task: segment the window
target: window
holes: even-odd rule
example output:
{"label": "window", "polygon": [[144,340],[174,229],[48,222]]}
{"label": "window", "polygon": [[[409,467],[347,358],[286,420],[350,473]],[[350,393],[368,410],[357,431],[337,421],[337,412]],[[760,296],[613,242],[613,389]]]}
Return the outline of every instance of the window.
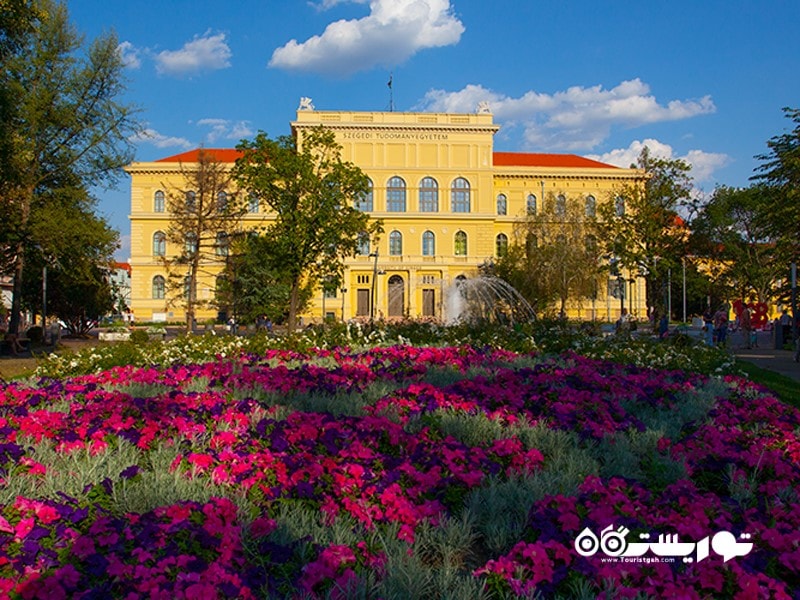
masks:
{"label": "window", "polygon": [[362,212],[366,212],[373,211],[373,184],[372,180],[368,180],[368,190],[363,194],[359,197],[356,203],[356,208]]}
{"label": "window", "polygon": [[228,208],[228,194],[224,191],[220,191],[217,195],[217,213],[225,213]]}
{"label": "window", "polygon": [[469,183],[466,179],[459,177],[454,180],[451,189],[451,211],[455,213],[470,213],[470,188]]}
{"label": "window", "polygon": [[419,196],[419,208],[420,212],[438,212],[438,183],[434,178],[428,177],[424,177],[420,183]]}
{"label": "window", "polygon": [[195,210],[196,206],[196,193],[193,191],[189,191],[185,193],[185,201],[186,209],[190,211]]}
{"label": "window", "polygon": [[390,233],[389,238],[389,254],[392,256],[398,256],[402,255],[402,234],[398,231],[395,230]]}
{"label": "window", "polygon": [[457,231],[454,237],[454,248],[456,256],[467,256],[467,234],[462,231]]}
{"label": "window", "polygon": [[497,197],[497,215],[507,215],[507,197],[503,194],[499,194]]}
{"label": "window", "polygon": [[229,253],[229,235],[225,232],[218,232],[216,235],[216,241],[215,252],[217,256],[226,257]]}
{"label": "window", "polygon": [[371,245],[369,235],[365,232],[359,233],[358,239],[357,254],[361,256],[368,256],[371,252]]}
{"label": "window", "polygon": [[406,185],[404,180],[397,176],[393,176],[387,183],[387,212],[406,212]]}
{"label": "window", "polygon": [[596,216],[596,200],[593,195],[589,195],[586,199],[585,204],[585,216],[592,218]]}
{"label": "window", "polygon": [[153,278],[152,283],[152,299],[165,299],[165,289],[166,285],[164,276],[158,275]]}
{"label": "window", "polygon": [[508,236],[502,233],[497,235],[496,240],[496,255],[498,258],[502,257],[506,255],[508,250]]}
{"label": "window", "polygon": [[526,201],[526,211],[528,215],[536,215],[537,211],[537,197],[533,194],[528,194]]}
{"label": "window", "polygon": [[260,209],[260,201],[257,195],[253,193],[251,193],[248,198],[248,213],[258,213]]}
{"label": "window", "polygon": [[555,214],[557,217],[564,218],[566,215],[566,198],[563,194],[559,194],[556,199],[555,206]]}
{"label": "window", "polygon": [[153,255],[157,257],[162,257],[166,255],[166,237],[165,233],[161,231],[157,231],[153,236]]}
{"label": "window", "polygon": [[615,200],[615,210],[616,216],[621,217],[625,215],[625,199],[621,196],[617,196]]}
{"label": "window", "polygon": [[188,232],[185,237],[185,252],[190,255],[196,253],[198,248],[197,241],[197,235],[193,232]]}
{"label": "window", "polygon": [[422,236],[422,252],[423,256],[431,257],[435,255],[435,234],[430,231],[425,231]]}
{"label": "window", "polygon": [[154,212],[158,212],[161,213],[165,212],[165,195],[163,191],[159,190],[154,193]]}

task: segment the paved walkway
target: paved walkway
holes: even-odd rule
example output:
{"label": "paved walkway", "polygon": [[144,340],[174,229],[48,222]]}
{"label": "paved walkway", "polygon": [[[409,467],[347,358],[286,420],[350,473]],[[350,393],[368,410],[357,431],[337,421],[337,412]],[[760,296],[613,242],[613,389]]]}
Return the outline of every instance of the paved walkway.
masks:
{"label": "paved walkway", "polygon": [[775,350],[771,332],[757,332],[758,346],[750,349],[744,348],[741,334],[735,333],[729,338],[729,346],[735,354],[738,360],[750,362],[761,368],[776,372],[800,382],[800,363],[794,362],[794,352],[786,350]]}

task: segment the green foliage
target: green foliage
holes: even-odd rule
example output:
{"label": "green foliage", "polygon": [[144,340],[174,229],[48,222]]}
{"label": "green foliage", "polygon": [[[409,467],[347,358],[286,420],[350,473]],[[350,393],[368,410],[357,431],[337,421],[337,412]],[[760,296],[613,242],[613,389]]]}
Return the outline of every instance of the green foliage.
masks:
{"label": "green foliage", "polygon": [[513,238],[506,253],[497,259],[494,267],[496,274],[516,288],[538,313],[548,312],[553,301],[558,301],[558,314],[565,314],[566,304],[570,299],[577,301],[597,295],[599,270],[597,260],[596,223],[594,214],[587,214],[584,204],[551,194],[542,199],[542,205],[538,211],[527,213],[522,220],[515,223]]}
{"label": "green foliage", "polygon": [[785,133],[772,137],[767,143],[769,151],[756,157],[762,164],[757,167],[754,179],[767,185],[771,193],[766,200],[762,216],[766,225],[774,236],[779,239],[781,252],[786,259],[797,261],[800,257],[800,197],[800,109],[785,107],[782,112],[791,121],[793,129]]}
{"label": "green foliage", "polygon": [[14,50],[3,61],[5,109],[2,142],[3,174],[0,233],[6,272],[13,274],[14,282],[10,330],[18,331],[23,289],[26,251],[37,246],[52,257],[60,257],[58,237],[53,235],[50,216],[44,199],[68,197],[60,228],[63,236],[71,235],[63,221],[79,223],[86,203],[77,203],[76,194],[87,199],[86,188],[111,182],[133,157],[132,135],[139,126],[134,119],[135,109],[118,101],[124,90],[123,65],[117,49],[118,41],[114,35],[101,36],[87,46],[69,21],[66,5],[46,0],[36,0],[31,7],[39,18],[19,38]]}
{"label": "green foliage", "polygon": [[344,259],[356,254],[359,236],[366,234],[371,238],[381,232],[381,224],[356,208],[355,201],[369,190],[369,179],[356,165],[341,160],[341,150],[332,131],[320,127],[303,131],[297,138],[286,136],[272,140],[262,131],[251,141],[243,141],[237,147],[243,154],[234,167],[234,175],[240,187],[264,202],[276,218],[266,227],[260,248],[274,269],[280,269],[282,273],[278,280],[290,282],[290,300],[287,312],[289,329],[294,330],[301,300],[301,290],[304,285],[314,285],[323,277],[337,276],[341,271]]}
{"label": "green foliage", "polygon": [[[614,189],[611,199],[599,205],[599,239],[603,241],[605,254],[615,255],[623,269],[623,275],[642,273],[647,281],[647,298],[656,301],[660,301],[669,270],[679,266],[681,257],[685,255],[686,230],[678,224],[678,209],[689,201],[692,185],[689,164],[680,159],[667,159],[655,157],[646,146],[640,154],[634,167],[640,168],[643,173],[642,181]],[[624,210],[618,210],[617,200],[624,202]]]}

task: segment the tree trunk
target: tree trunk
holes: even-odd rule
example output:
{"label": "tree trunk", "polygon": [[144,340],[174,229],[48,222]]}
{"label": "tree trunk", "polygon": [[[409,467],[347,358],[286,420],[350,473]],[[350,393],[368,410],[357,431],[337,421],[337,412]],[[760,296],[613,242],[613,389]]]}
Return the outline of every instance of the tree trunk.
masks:
{"label": "tree trunk", "polygon": [[292,280],[292,285],[290,295],[290,301],[288,318],[288,322],[287,324],[289,333],[295,332],[297,317],[297,308],[299,299],[300,283],[299,276]]}
{"label": "tree trunk", "polygon": [[14,334],[19,334],[21,312],[22,290],[24,263],[24,248],[22,242],[18,242],[15,251],[13,275],[12,304],[8,332]]}

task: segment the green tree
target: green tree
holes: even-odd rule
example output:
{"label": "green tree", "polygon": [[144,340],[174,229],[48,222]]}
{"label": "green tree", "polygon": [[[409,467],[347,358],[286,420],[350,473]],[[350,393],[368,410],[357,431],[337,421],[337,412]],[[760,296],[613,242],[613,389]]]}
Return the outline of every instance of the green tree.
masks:
{"label": "green tree", "polygon": [[381,224],[356,208],[353,203],[368,191],[369,180],[357,166],[342,160],[340,147],[336,142],[333,132],[320,127],[305,133],[300,140],[287,135],[273,140],[261,131],[253,141],[244,141],[237,147],[243,154],[234,167],[235,176],[241,188],[255,194],[271,209],[274,219],[264,230],[265,242],[262,249],[269,255],[271,264],[279,266],[283,274],[279,279],[289,281],[291,285],[287,318],[290,330],[295,327],[304,287],[314,287],[323,276],[338,271],[345,258],[356,255],[359,235],[375,236],[381,232]]}
{"label": "green tree", "polygon": [[177,252],[162,259],[168,273],[167,298],[171,305],[179,304],[185,308],[187,332],[192,330],[197,309],[211,304],[214,299],[198,297],[198,282],[201,275],[210,275],[217,272],[222,261],[227,261],[230,253],[232,240],[238,236],[241,220],[247,211],[246,198],[231,191],[232,179],[228,165],[217,160],[213,152],[201,149],[198,153],[197,162],[190,165],[181,165],[184,187],[167,189],[167,208],[170,214],[170,223],[166,233],[166,239]]}
{"label": "green tree", "polygon": [[31,208],[31,238],[37,240],[35,245],[27,246],[25,259],[28,275],[24,280],[22,290],[22,305],[36,314],[42,314],[44,309],[42,288],[45,276],[43,269],[47,266],[47,315],[56,315],[70,327],[73,334],[84,334],[86,321],[99,318],[110,310],[110,289],[107,276],[112,255],[118,244],[118,233],[93,212],[94,201],[86,191],[78,186],[71,186],[66,182],[62,187],[45,190],[34,198]]}
{"label": "green tree", "polygon": [[596,221],[593,206],[588,211],[586,206],[563,196],[555,196],[551,194],[545,200],[542,210],[526,214],[515,226],[512,242],[506,254],[498,258],[495,272],[518,290],[537,312],[544,312],[556,301],[559,315],[565,315],[567,303],[571,300],[580,303],[582,299],[596,297],[599,273],[597,252]]}
{"label": "green tree", "polygon": [[5,156],[0,212],[3,219],[0,234],[5,259],[4,268],[13,278],[13,298],[9,329],[18,332],[25,265],[25,248],[39,243],[35,236],[35,199],[45,197],[48,190],[61,188],[68,178],[70,186],[84,188],[110,183],[132,159],[133,149],[130,139],[138,126],[133,108],[120,102],[119,98],[124,91],[123,67],[117,48],[118,44],[115,35],[101,36],[85,49],[83,40],[70,24],[66,7],[48,0],[36,0],[33,6],[39,16],[32,27],[23,33],[14,49],[2,61],[5,88],[13,102],[6,112]]}
{"label": "green tree", "polygon": [[692,221],[691,247],[693,254],[713,259],[712,280],[727,290],[727,297],[747,300],[752,296],[763,302],[769,301],[774,294],[776,282],[784,275],[785,268],[776,259],[776,247],[770,229],[762,217],[765,204],[772,193],[764,184],[746,188],[718,187],[707,202]]}
{"label": "green tree", "polygon": [[[260,315],[266,316],[274,323],[281,323],[287,320],[292,283],[282,266],[273,263],[269,238],[255,234],[243,236],[234,246],[223,276],[217,287],[217,304],[226,314],[233,315],[237,322],[255,323]],[[302,286],[298,303],[298,309],[301,313],[306,307],[312,295],[313,289],[307,284]]]}
{"label": "green tree", "polygon": [[765,194],[761,217],[765,225],[779,244],[779,251],[787,263],[800,260],[800,109],[785,107],[783,111],[785,115],[793,124],[793,129],[770,139],[767,143],[769,151],[755,157],[763,163],[756,168],[756,173],[751,179],[766,186],[769,193]]}
{"label": "green tree", "polygon": [[610,199],[599,207],[599,228],[606,256],[612,255],[618,260],[618,266],[645,277],[648,299],[661,298],[666,288],[668,271],[676,269],[685,255],[688,232],[677,210],[689,202],[692,185],[689,164],[680,159],[655,158],[645,146],[632,168],[640,168],[643,174],[642,181],[616,187]]}

